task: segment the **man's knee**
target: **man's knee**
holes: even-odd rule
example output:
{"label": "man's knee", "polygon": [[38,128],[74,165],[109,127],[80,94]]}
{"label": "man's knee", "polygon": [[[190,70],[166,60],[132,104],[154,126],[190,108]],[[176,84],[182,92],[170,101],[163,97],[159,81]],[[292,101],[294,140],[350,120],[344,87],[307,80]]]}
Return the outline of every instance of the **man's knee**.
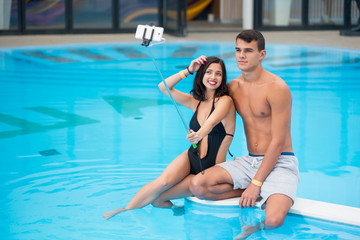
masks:
{"label": "man's knee", "polygon": [[284,222],[286,216],[288,212],[292,205],[292,199],[289,197],[282,194],[273,194],[268,198],[266,206],[265,219],[265,224],[269,226],[276,227],[282,226]]}
{"label": "man's knee", "polygon": [[190,192],[198,198],[200,199],[204,199],[206,196],[206,187],[204,183],[199,176],[195,176],[190,182],[189,188]]}
{"label": "man's knee", "polygon": [[283,225],[286,215],[285,215],[281,213],[266,213],[265,216],[265,223],[267,226],[274,227],[279,227]]}

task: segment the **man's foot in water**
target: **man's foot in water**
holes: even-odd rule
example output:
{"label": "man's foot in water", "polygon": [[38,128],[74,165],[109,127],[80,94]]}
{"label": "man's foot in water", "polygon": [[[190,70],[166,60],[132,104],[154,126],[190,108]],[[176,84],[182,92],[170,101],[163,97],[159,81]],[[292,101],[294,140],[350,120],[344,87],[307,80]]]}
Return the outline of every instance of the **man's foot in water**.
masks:
{"label": "man's foot in water", "polygon": [[234,240],[238,240],[245,239],[253,233],[259,231],[259,229],[256,224],[255,226],[248,225],[242,227],[242,230],[240,234],[234,238]]}
{"label": "man's foot in water", "polygon": [[123,208],[117,208],[119,209],[115,209],[104,213],[103,216],[104,219],[107,220],[112,217],[115,216],[115,215],[128,210],[129,209]]}

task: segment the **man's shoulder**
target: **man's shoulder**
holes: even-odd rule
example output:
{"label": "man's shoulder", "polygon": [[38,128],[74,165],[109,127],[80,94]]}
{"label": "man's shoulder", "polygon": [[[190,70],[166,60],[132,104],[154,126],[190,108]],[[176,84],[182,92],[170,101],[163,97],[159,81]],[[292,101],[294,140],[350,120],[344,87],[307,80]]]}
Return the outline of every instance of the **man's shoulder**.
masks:
{"label": "man's shoulder", "polygon": [[283,103],[287,102],[291,102],[291,92],[289,87],[285,81],[281,78],[278,76],[274,74],[272,74],[271,80],[268,85],[267,92],[267,97],[268,101],[273,102],[274,100],[276,101],[278,100]]}
{"label": "man's shoulder", "polygon": [[227,84],[229,88],[232,88],[237,87],[241,84],[243,80],[242,76],[240,76],[232,80]]}
{"label": "man's shoulder", "polygon": [[287,84],[282,78],[275,74],[270,72],[267,72],[267,78],[270,84],[270,87],[273,88],[288,89],[288,85]]}
{"label": "man's shoulder", "polygon": [[234,79],[230,81],[227,85],[228,85],[229,93],[229,94],[232,98],[236,96],[238,94],[236,94],[239,90],[241,87],[242,80],[241,76],[239,77]]}

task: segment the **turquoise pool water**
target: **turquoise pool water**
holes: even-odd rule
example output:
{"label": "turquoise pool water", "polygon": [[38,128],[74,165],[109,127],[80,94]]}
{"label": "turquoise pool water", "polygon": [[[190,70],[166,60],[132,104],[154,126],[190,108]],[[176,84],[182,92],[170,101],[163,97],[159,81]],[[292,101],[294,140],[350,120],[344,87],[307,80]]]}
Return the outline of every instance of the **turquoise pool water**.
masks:
{"label": "turquoise pool water", "polygon": [[[0,48],[0,133],[1,157],[0,182],[1,186],[0,209],[0,239],[231,239],[239,234],[243,225],[254,224],[264,218],[264,212],[258,209],[210,208],[180,200],[175,203],[185,205],[185,213],[179,216],[168,209],[157,209],[149,207],[124,213],[108,221],[101,219],[102,212],[125,205],[140,187],[158,176],[171,160],[189,146],[181,122],[170,101],[159,92],[157,88],[160,78],[145,48],[138,43],[116,43],[112,44],[68,45],[41,47]],[[265,68],[279,75],[288,83],[293,95],[292,133],[294,150],[299,160],[301,181],[298,190],[298,197],[360,208],[360,128],[360,51],[343,49],[290,45],[268,44],[268,54],[264,63]],[[218,56],[224,58],[230,80],[240,75],[234,59],[234,43],[179,42],[160,45],[152,47],[152,52],[166,77],[188,65],[193,58],[201,54]],[[337,224],[289,214],[284,225],[276,230],[259,232],[248,239],[277,239],[281,238],[304,239],[359,239],[360,227]],[[230,149],[234,155],[247,154],[241,121],[238,117],[235,137]],[[177,87],[184,91],[190,91],[192,78],[186,78]],[[190,110],[180,107],[185,118],[189,120],[192,114]]]}

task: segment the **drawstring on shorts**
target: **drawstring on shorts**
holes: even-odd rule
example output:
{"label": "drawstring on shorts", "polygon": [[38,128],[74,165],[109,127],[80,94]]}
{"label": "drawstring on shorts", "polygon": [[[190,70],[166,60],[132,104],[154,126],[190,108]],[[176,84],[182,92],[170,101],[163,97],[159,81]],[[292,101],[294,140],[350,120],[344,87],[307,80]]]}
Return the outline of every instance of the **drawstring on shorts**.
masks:
{"label": "drawstring on shorts", "polygon": [[259,162],[257,157],[254,157],[252,160],[251,166],[254,168],[255,166],[255,164],[256,166]]}

